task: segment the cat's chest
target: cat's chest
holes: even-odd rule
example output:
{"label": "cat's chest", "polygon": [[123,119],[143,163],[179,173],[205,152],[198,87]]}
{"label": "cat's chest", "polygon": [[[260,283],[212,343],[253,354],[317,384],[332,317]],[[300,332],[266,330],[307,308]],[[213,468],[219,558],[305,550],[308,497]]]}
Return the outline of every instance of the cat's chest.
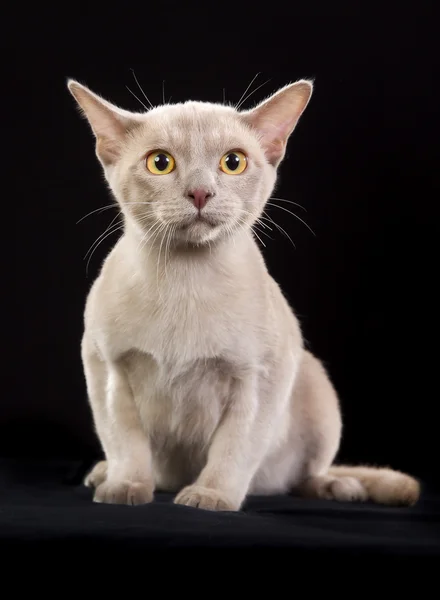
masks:
{"label": "cat's chest", "polygon": [[198,293],[198,294],[181,294],[177,297],[160,299],[155,298],[140,306],[131,327],[130,336],[133,347],[141,352],[151,354],[161,363],[189,362],[194,360],[214,358],[228,353],[228,349],[234,346],[240,322],[233,308],[226,306],[221,300]]}
{"label": "cat's chest", "polygon": [[141,418],[153,439],[159,446],[167,440],[174,439],[177,444],[186,440],[201,441],[209,438],[217,425],[230,394],[233,377],[233,367],[221,359],[197,360],[184,365],[165,364],[157,361],[152,356],[138,352],[133,352],[125,357],[125,367],[132,392],[139,409]]}

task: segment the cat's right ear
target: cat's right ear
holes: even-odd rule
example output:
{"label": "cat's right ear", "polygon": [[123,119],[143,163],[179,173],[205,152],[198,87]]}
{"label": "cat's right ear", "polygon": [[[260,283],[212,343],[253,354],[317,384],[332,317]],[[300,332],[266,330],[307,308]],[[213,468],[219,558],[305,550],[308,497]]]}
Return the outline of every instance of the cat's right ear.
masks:
{"label": "cat's right ear", "polygon": [[96,153],[103,166],[107,167],[115,164],[119,158],[123,144],[128,132],[132,129],[136,122],[134,115],[117,107],[100,97],[85,86],[71,79],[68,82],[68,88],[78,104],[81,111],[88,121],[96,139]]}

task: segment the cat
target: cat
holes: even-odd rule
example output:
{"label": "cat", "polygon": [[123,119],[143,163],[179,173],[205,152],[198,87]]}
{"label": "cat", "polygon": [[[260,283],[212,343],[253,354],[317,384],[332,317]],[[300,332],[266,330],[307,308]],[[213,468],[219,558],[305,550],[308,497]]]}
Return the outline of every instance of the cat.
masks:
{"label": "cat", "polygon": [[412,476],[389,468],[335,465],[343,430],[339,397],[322,362],[305,348],[299,322],[281,290],[268,271],[252,230],[276,184],[278,168],[284,158],[288,141],[311,98],[314,82],[304,79],[286,85],[252,108],[244,111],[228,105],[194,101],[156,106],[142,113],[129,112],[113,104],[72,78],[66,84],[93,133],[96,153],[110,191],[121,208],[124,232],[105,260],[85,302],[81,356],[94,425],[105,456],[85,477],[84,484],[93,488],[94,502],[137,505],[152,502],[156,490],[173,493],[174,503],[205,510],[240,511],[249,495],[299,494],[304,497],[349,501],[370,501],[387,505],[414,505],[420,496],[420,482]]}

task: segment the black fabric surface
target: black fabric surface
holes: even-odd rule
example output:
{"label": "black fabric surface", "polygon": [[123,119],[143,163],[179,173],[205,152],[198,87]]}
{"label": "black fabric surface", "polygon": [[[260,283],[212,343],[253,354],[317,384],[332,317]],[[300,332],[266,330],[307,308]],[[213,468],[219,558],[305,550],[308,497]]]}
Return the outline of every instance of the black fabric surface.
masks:
{"label": "black fabric surface", "polygon": [[244,549],[285,548],[303,555],[339,557],[343,559],[372,557],[440,559],[440,495],[425,488],[420,504],[411,508],[393,508],[364,504],[350,504],[286,497],[251,497],[240,513],[216,513],[174,505],[169,494],[157,494],[153,504],[137,507],[103,505],[92,503],[92,492],[81,484],[82,478],[90,465],[78,462],[58,462],[3,460],[0,464],[0,548],[38,556],[45,552],[55,553],[72,546],[84,552],[130,556],[136,550],[192,548],[239,548]]}

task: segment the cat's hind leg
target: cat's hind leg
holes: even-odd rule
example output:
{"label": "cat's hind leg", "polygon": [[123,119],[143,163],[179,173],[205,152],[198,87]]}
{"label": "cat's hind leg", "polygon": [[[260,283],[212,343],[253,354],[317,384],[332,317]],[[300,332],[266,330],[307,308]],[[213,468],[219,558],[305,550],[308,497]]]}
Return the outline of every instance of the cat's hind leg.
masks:
{"label": "cat's hind leg", "polygon": [[307,497],[313,497],[343,501],[371,501],[375,503],[393,506],[413,506],[420,497],[420,483],[411,476],[392,469],[386,468],[359,466],[343,466],[335,465],[330,467],[326,475],[311,476],[305,479],[298,487],[298,492]]}
{"label": "cat's hind leg", "polygon": [[386,468],[335,465],[334,461],[339,447],[342,425],[337,395],[322,364],[310,354],[306,352],[294,394],[292,406],[292,422],[296,424],[295,440],[302,440],[304,463],[299,480],[295,482],[292,491],[306,497],[358,502],[370,501],[375,503],[394,506],[409,506],[416,503],[420,495],[420,483],[410,475]]}
{"label": "cat's hind leg", "polygon": [[315,494],[319,497],[328,498],[344,501],[371,501],[375,503],[393,506],[412,506],[418,501],[420,494],[420,483],[413,476],[388,468],[361,466],[351,466],[333,465],[325,476],[312,477],[302,483],[302,490],[305,495]]}
{"label": "cat's hind leg", "polygon": [[323,475],[309,476],[299,484],[295,490],[301,495],[308,498],[319,498],[344,502],[364,501],[368,500],[368,496],[367,491],[360,481],[353,477],[343,477],[333,476],[329,475]]}

